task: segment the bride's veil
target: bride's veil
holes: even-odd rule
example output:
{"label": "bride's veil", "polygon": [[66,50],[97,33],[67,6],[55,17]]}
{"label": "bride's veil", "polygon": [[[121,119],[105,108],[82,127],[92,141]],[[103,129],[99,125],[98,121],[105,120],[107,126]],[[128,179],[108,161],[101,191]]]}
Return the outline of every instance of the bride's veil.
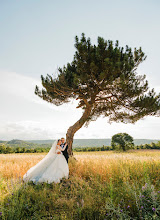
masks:
{"label": "bride's veil", "polygon": [[52,156],[52,155],[56,154],[55,151],[56,153],[56,148],[58,140],[55,140],[53,143],[51,148],[48,153],[45,157],[45,158],[48,157]]}
{"label": "bride's veil", "polygon": [[55,140],[54,143],[53,143],[51,148],[47,155],[34,166],[29,169],[23,177],[23,180],[26,181],[30,179],[30,178],[34,179],[34,177],[37,177],[35,176],[42,174],[40,173],[44,171],[42,170],[46,168],[45,167],[49,164],[48,163],[50,160],[50,159],[48,160],[50,157],[52,162],[52,157],[55,155],[56,155],[56,148],[58,140]]}

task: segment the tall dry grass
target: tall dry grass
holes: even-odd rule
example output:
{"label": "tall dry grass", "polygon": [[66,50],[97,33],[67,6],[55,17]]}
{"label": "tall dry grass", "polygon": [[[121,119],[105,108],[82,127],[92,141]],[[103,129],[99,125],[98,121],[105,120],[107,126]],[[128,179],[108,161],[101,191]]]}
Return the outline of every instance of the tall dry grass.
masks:
{"label": "tall dry grass", "polygon": [[[108,210],[116,210],[120,201],[124,201],[125,206],[124,206],[123,210],[127,209],[126,206],[130,207],[130,213],[132,217],[140,208],[136,204],[144,206],[145,201],[141,201],[137,199],[137,195],[140,195],[143,187],[147,182],[154,188],[153,192],[149,191],[151,198],[153,201],[146,205],[145,213],[153,212],[153,206],[159,207],[152,197],[154,190],[158,191],[160,186],[160,150],[132,150],[129,152],[120,153],[111,151],[99,152],[83,152],[74,154],[74,159],[69,159],[69,163],[70,177],[67,183],[60,185],[54,186],[54,195],[62,206],[66,205],[70,209],[70,213],[66,219],[71,217],[71,213],[80,209],[80,216],[88,216],[88,211],[92,217],[87,217],[92,219],[95,215],[100,216],[104,214],[104,208],[107,201],[111,201],[105,209]],[[1,201],[5,200],[5,197],[11,195],[12,192],[16,190],[16,187],[23,185],[22,178],[26,171],[40,161],[47,154],[43,153],[32,154],[14,154],[0,155],[0,193]],[[122,215],[121,210],[117,208],[118,211],[112,215],[115,220],[117,215]],[[34,189],[29,185],[30,196],[35,193]],[[64,187],[66,191],[66,195],[62,193],[60,189]],[[137,216],[141,216],[141,209],[137,215]],[[125,214],[122,219],[127,218],[127,214]],[[115,208],[109,206],[114,203]],[[40,189],[45,192],[44,197],[46,194],[46,190]],[[79,207],[81,203],[86,204]],[[53,208],[51,203],[49,207]],[[63,186],[67,184],[67,188]],[[74,207],[76,203],[78,207]],[[99,208],[100,213],[97,212]],[[20,203],[26,203],[24,201]],[[111,217],[111,211],[109,215]]]}
{"label": "tall dry grass", "polygon": [[[106,152],[87,152],[89,153],[84,152],[78,153],[78,152],[74,154],[75,159],[76,159],[74,164],[69,162],[70,175],[75,175],[81,177],[85,176],[88,173],[93,175],[99,175],[103,181],[109,181],[110,178],[116,178],[116,176],[120,176],[126,179],[130,179],[131,175],[136,178],[136,176],[140,177],[146,174],[152,175],[155,182],[160,172],[159,166],[160,164],[160,150],[136,150],[138,151],[133,151],[122,153],[115,153],[111,151]],[[7,180],[11,179],[16,179],[23,176],[29,168],[33,166],[41,160],[47,154],[43,153],[32,153],[28,154],[0,154],[0,176]]]}

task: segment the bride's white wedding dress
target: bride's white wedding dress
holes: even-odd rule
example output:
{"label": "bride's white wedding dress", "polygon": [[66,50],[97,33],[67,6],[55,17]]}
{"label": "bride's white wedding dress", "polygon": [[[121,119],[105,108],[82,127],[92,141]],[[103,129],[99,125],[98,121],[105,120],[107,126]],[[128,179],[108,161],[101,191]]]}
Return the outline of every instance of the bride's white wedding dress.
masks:
{"label": "bride's white wedding dress", "polygon": [[[57,139],[53,144],[50,150],[46,156],[38,163],[27,171],[23,177],[23,181],[25,182],[32,181],[36,184],[36,183],[40,183],[44,182],[49,183],[56,182],[54,183],[59,183],[62,178],[68,178],[69,172],[68,164],[66,160],[61,151],[62,150],[56,149],[57,143]],[[60,154],[56,154],[59,152],[60,152]]]}

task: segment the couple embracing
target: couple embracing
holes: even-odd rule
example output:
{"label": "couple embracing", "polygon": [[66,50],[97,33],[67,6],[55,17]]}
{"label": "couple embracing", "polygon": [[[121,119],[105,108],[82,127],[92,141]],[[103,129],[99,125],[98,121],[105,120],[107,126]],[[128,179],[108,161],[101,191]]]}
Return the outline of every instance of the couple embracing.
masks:
{"label": "couple embracing", "polygon": [[64,138],[62,138],[57,140],[53,143],[51,148],[47,155],[38,163],[34,166],[29,169],[24,175],[23,177],[23,181],[26,182],[31,181],[35,183],[35,184],[44,182],[49,183],[54,183],[52,182],[59,183],[62,178],[68,178],[69,174],[68,160],[69,156],[67,151],[68,147],[67,143],[66,143]]}
{"label": "couple embracing", "polygon": [[[68,151],[68,146],[66,142],[65,143],[65,138],[60,138],[62,139],[58,139],[57,143],[57,147],[60,151],[58,154],[60,153],[61,155],[61,152],[64,156],[68,164],[68,160],[69,156],[68,153],[67,149]],[[60,148],[58,148],[59,147],[60,145]]]}

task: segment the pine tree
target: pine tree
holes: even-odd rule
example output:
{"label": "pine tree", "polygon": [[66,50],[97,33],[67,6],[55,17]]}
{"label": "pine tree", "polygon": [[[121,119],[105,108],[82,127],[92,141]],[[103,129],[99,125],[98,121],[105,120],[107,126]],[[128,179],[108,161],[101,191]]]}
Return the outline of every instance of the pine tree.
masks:
{"label": "pine tree", "polygon": [[127,44],[125,49],[119,46],[118,40],[114,43],[110,40],[105,40],[101,37],[98,37],[98,41],[97,45],[92,45],[90,39],[85,37],[85,34],[83,33],[80,40],[76,35],[75,40],[75,46],[76,50],[74,56],[73,61],[62,68],[58,68],[59,75],[55,78],[48,74],[45,78],[42,74],[41,78],[43,89],[39,89],[37,85],[34,93],[44,100],[58,106],[70,102],[71,99],[79,100],[78,108],[83,108],[83,115],[73,126],[69,127],[66,136],[69,148],[68,149],[70,155],[72,155],[72,146],[74,134],[84,125],[87,126],[90,121],[94,121],[101,115],[108,118],[110,123],[113,121],[127,123],[133,123],[147,115],[159,116],[160,104],[160,94],[156,95],[154,89],[149,90],[148,83],[145,75],[138,75],[136,71],[138,66],[146,59],[146,57],[141,47],[138,49],[134,48],[134,52]]}

